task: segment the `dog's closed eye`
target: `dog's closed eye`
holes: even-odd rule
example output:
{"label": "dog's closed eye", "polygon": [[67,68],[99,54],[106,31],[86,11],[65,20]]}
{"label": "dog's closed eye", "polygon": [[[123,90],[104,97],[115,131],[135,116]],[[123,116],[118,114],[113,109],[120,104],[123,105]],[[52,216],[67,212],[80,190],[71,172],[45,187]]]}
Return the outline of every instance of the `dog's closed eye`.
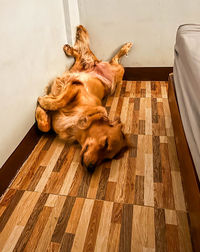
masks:
{"label": "dog's closed eye", "polygon": [[109,148],[108,147],[108,138],[106,138],[104,146],[105,149]]}

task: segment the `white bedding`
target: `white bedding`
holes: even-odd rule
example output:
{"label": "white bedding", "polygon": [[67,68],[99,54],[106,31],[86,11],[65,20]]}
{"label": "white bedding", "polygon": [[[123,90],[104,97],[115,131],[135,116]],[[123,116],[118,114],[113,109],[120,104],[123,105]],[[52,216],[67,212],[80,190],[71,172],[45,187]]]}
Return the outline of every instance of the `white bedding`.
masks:
{"label": "white bedding", "polygon": [[177,33],[175,48],[174,78],[175,88],[181,116],[186,136],[196,169],[199,178],[200,180],[200,25],[194,24],[187,24],[179,27]]}

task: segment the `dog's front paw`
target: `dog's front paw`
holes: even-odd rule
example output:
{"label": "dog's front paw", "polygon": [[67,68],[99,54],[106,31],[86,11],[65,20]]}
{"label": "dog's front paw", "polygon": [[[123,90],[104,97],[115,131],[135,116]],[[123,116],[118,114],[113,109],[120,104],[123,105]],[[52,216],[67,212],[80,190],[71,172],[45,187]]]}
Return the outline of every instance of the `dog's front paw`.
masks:
{"label": "dog's front paw", "polygon": [[48,110],[48,98],[45,96],[42,97],[41,95],[39,98],[38,96],[38,102],[41,107],[46,110]]}
{"label": "dog's front paw", "polygon": [[68,56],[72,56],[73,52],[72,53],[73,50],[71,46],[67,44],[66,43],[63,47],[63,49],[66,55]]}

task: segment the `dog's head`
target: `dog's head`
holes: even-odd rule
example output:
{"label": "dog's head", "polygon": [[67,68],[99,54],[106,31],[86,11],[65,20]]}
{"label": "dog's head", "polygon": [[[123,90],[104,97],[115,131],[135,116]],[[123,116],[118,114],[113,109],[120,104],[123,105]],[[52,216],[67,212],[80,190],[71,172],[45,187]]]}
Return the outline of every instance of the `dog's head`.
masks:
{"label": "dog's head", "polygon": [[82,147],[81,154],[81,162],[84,167],[87,168],[89,172],[93,172],[97,166],[101,164],[104,161],[108,159],[119,158],[130,146],[127,136],[123,132],[123,127],[119,119],[118,119],[111,123],[109,120],[99,120],[92,123],[88,130],[88,136],[85,141]]}

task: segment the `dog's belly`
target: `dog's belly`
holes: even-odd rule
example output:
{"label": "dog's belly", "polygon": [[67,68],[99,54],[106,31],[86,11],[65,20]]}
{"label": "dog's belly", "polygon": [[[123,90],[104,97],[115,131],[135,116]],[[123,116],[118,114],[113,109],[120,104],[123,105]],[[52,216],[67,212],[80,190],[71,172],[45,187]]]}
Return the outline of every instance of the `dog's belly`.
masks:
{"label": "dog's belly", "polygon": [[112,69],[112,68],[109,63],[105,62],[99,62],[95,67],[93,71],[90,72],[91,76],[98,78],[103,84],[106,89],[106,90],[108,94],[113,92],[114,86],[114,79],[115,75]]}

